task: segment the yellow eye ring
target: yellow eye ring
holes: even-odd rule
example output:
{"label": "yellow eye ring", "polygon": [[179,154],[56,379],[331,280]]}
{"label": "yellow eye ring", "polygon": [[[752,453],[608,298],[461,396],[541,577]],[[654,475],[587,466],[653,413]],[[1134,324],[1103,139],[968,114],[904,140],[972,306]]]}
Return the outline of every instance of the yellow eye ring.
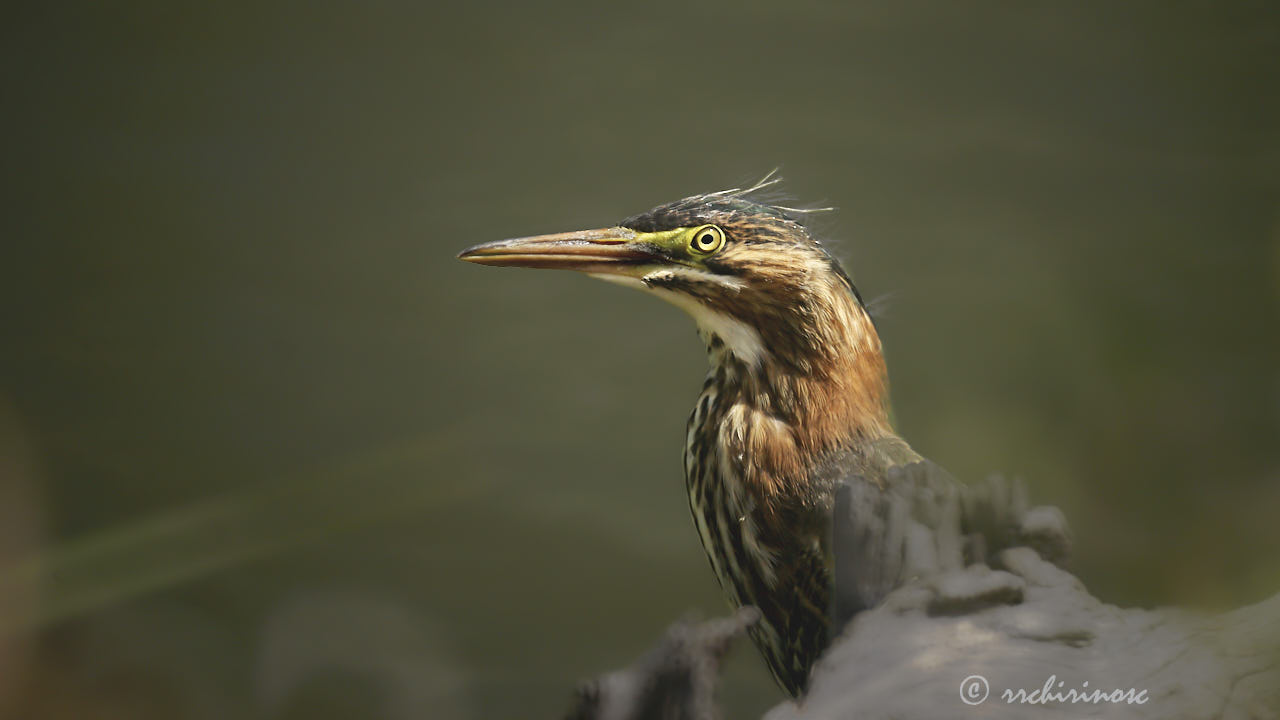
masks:
{"label": "yellow eye ring", "polygon": [[706,225],[696,229],[690,236],[689,246],[695,252],[708,255],[717,252],[723,247],[725,240],[725,235],[722,229],[715,225]]}

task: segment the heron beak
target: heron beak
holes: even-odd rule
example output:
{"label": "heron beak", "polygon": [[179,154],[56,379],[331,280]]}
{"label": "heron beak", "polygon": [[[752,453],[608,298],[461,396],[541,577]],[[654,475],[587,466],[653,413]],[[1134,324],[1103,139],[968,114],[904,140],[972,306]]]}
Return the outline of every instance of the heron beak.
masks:
{"label": "heron beak", "polygon": [[458,255],[458,259],[482,265],[547,269],[568,269],[594,274],[619,275],[638,275],[643,267],[650,266],[661,259],[658,246],[649,240],[646,234],[620,227],[598,229],[511,239],[481,244],[465,250]]}

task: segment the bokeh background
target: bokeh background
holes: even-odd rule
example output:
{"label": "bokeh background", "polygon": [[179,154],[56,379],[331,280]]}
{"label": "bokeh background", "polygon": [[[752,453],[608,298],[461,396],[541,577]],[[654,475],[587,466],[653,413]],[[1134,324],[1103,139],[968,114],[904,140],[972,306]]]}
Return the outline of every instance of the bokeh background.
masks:
{"label": "bokeh background", "polygon": [[[1280,15],[1271,3],[656,2],[640,3],[28,4],[3,23],[4,201],[0,287],[0,716],[20,718],[485,718],[558,716],[577,680],[628,662],[687,610],[714,616],[725,609],[688,518],[680,461],[684,422],[705,368],[691,323],[672,306],[579,276],[471,267],[453,260],[459,249],[489,239],[606,225],[665,200],[750,182],[779,165],[797,202],[838,206],[816,224],[879,308],[901,430],[917,449],[971,482],[995,471],[1026,478],[1037,501],[1062,506],[1079,535],[1075,569],[1101,598],[1120,604],[1228,608],[1280,591]],[[735,652],[724,690],[734,717],[751,717],[780,698],[751,650]]]}

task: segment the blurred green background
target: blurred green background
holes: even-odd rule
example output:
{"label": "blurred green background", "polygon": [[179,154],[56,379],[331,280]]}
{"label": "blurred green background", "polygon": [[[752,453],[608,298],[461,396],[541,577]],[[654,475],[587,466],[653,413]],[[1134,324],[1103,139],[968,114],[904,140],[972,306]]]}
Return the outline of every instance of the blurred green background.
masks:
{"label": "blurred green background", "polygon": [[[838,206],[817,222],[868,297],[888,296],[881,320],[901,430],[917,449],[971,482],[995,471],[1026,477],[1036,501],[1062,506],[1078,534],[1077,571],[1100,597],[1119,604],[1231,607],[1280,591],[1280,15],[1272,3],[997,3],[657,2],[626,4],[35,4],[8,12],[3,31],[5,207],[0,224],[0,715],[27,718],[469,718],[558,716],[577,680],[630,661],[686,610],[715,615],[725,608],[689,521],[680,463],[685,421],[706,364],[688,319],[643,295],[571,275],[465,267],[453,254],[482,240],[610,224],[665,200],[749,182],[780,165],[795,199]],[[735,716],[749,717],[780,699],[752,650],[735,652],[724,689]]]}

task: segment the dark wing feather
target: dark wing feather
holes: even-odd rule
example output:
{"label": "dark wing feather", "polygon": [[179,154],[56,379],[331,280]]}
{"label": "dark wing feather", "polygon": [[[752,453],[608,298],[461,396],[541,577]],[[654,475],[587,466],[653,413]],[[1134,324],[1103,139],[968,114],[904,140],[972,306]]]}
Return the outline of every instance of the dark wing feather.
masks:
{"label": "dark wing feather", "polygon": [[831,597],[831,577],[827,561],[821,553],[814,551],[806,555],[777,586],[777,591],[762,600],[764,616],[782,621],[772,628],[785,642],[775,644],[762,635],[768,631],[765,623],[749,628],[748,632],[761,650],[772,673],[781,686],[794,697],[804,692],[809,671],[831,640],[830,609],[820,599]]}

